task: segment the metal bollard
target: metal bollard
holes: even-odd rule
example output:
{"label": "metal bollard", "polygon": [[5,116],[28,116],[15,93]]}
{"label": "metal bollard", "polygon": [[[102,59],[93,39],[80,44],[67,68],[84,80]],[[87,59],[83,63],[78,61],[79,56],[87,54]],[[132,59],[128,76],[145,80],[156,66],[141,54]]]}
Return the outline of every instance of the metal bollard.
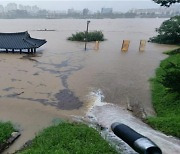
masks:
{"label": "metal bollard", "polygon": [[122,139],[124,141],[130,146],[137,152],[141,154],[162,154],[162,152],[161,150],[156,144],[146,137],[138,133],[126,125],[116,122],[111,125],[111,128],[115,135]]}

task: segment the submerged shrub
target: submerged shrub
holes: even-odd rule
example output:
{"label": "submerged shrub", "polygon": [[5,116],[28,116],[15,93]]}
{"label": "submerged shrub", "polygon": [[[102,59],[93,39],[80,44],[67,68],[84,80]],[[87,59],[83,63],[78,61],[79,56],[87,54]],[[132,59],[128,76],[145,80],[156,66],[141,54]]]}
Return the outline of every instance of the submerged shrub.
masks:
{"label": "submerged shrub", "polygon": [[104,41],[105,40],[104,37],[104,33],[103,35],[102,31],[98,31],[88,32],[88,34],[85,30],[85,32],[77,32],[76,34],[72,34],[72,36],[68,38],[68,40],[75,41],[79,41],[84,42],[86,39],[87,37],[87,42],[98,41]]}

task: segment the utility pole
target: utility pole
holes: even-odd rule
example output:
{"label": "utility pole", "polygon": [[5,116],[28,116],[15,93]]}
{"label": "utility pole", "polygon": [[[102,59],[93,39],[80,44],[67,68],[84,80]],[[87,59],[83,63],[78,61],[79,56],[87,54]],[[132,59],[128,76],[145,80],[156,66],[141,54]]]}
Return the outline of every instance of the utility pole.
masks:
{"label": "utility pole", "polygon": [[86,32],[85,36],[86,34],[85,39],[85,52],[87,48],[87,42],[88,30],[90,21],[87,21],[87,27]]}

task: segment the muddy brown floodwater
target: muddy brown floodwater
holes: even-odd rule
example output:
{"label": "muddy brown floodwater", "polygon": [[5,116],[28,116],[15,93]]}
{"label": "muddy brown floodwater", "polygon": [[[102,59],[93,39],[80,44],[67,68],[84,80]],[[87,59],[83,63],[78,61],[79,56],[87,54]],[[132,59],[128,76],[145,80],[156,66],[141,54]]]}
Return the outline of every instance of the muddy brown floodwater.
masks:
{"label": "muddy brown floodwater", "polygon": [[[17,128],[21,130],[22,135],[11,148],[6,151],[12,153],[20,147],[27,141],[32,138],[41,130],[51,124],[54,119],[59,118],[72,120],[72,116],[84,116],[90,105],[86,97],[90,92],[99,89],[103,92],[106,101],[122,107],[129,105],[133,106],[137,106],[142,109],[148,115],[153,115],[154,113],[151,103],[150,87],[148,80],[154,75],[155,69],[166,56],[162,54],[163,51],[174,48],[173,46],[162,45],[147,43],[145,52],[138,52],[139,41],[142,39],[148,40],[148,38],[155,35],[154,29],[158,27],[166,19],[115,19],[91,20],[89,27],[90,31],[95,30],[102,30],[107,40],[100,43],[100,50],[94,50],[95,43],[88,43],[88,50],[84,52],[84,43],[72,42],[66,40],[67,37],[78,31],[84,31],[86,27],[86,20],[63,19],[61,20],[47,20],[43,19],[39,20],[22,20],[17,19],[13,20],[0,20],[0,32],[16,32],[28,30],[32,37],[46,39],[47,43],[37,51],[36,56],[29,56],[25,54],[0,53],[0,120],[11,121],[15,124]],[[123,39],[131,40],[129,51],[122,54],[120,50]],[[51,29],[56,31],[36,31],[40,29]]]}

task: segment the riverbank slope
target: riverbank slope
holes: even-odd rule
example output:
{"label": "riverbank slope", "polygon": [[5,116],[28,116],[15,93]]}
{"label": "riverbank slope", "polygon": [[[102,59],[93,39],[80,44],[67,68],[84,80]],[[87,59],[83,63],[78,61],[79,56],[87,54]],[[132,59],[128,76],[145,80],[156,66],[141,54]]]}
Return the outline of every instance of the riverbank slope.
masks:
{"label": "riverbank slope", "polygon": [[165,53],[169,55],[169,57],[162,61],[161,60],[160,66],[156,71],[156,75],[152,80],[151,78],[152,94],[152,102],[157,115],[156,117],[149,117],[147,120],[148,124],[149,124],[154,128],[159,130],[167,134],[175,136],[179,138],[180,138],[180,86],[180,48],[175,50],[168,52]]}

